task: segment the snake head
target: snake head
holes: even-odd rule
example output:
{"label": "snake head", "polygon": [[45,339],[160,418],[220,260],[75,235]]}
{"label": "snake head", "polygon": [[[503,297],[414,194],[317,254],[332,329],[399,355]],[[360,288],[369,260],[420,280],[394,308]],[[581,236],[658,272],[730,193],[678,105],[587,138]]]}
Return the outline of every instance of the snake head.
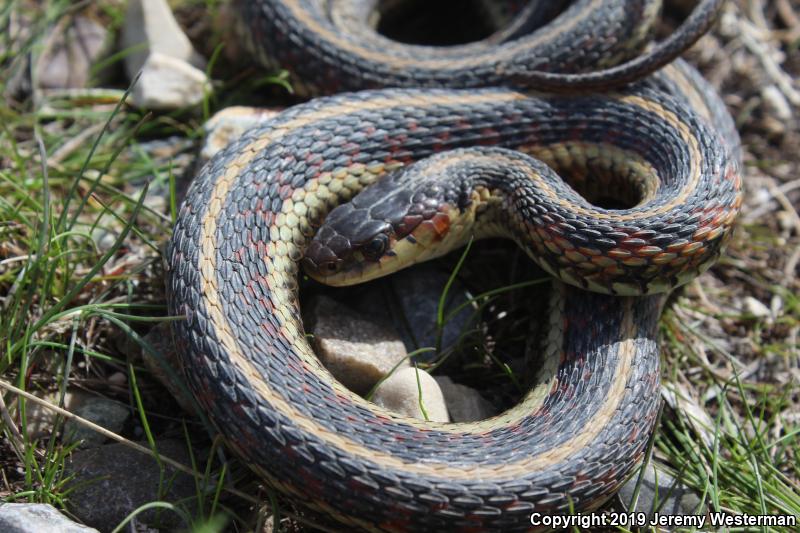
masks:
{"label": "snake head", "polygon": [[303,262],[306,273],[311,277],[326,284],[341,286],[359,283],[380,277],[444,253],[447,248],[427,246],[434,239],[441,240],[441,234],[449,229],[449,217],[446,206],[440,209],[441,191],[423,182],[408,183],[406,176],[392,172],[354,197],[350,202],[338,206],[331,211],[307,248]]}
{"label": "snake head", "polygon": [[367,210],[360,209],[352,203],[340,205],[330,213],[310,244],[307,250],[303,261],[306,272],[313,278],[332,285],[346,285],[348,280],[358,276],[352,283],[362,280],[361,271],[371,263],[378,262],[387,250],[390,242],[391,227],[387,222],[369,218]]}

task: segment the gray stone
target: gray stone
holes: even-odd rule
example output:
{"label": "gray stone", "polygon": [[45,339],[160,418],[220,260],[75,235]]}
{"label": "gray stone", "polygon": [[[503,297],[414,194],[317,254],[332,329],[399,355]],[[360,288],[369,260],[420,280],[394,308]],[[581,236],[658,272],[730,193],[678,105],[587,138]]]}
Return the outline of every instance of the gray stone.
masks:
{"label": "gray stone", "polygon": [[242,106],[232,106],[219,111],[204,124],[206,134],[203,146],[201,150],[201,157],[207,161],[231,142],[241,136],[246,130],[265,123],[272,119],[280,111],[276,109],[270,109]]}
{"label": "gray stone", "polygon": [[[65,468],[65,477],[74,476],[67,487],[74,489],[70,494],[68,505],[70,511],[83,522],[102,531],[111,531],[131,512],[142,505],[154,501],[164,501],[183,504],[194,502],[196,488],[194,478],[165,464],[162,477],[157,461],[152,457],[121,444],[108,444],[89,450],[80,450],[74,453]],[[163,509],[158,513],[153,509],[137,515],[136,522],[172,528],[186,525],[175,513]],[[185,464],[190,464],[186,443],[180,440],[168,439],[155,442],[160,454]]]}
{"label": "gray stone", "polygon": [[210,91],[210,83],[203,71],[182,60],[153,51],[148,57],[142,67],[141,75],[131,94],[132,104],[142,108],[164,110],[177,109],[198,104],[202,101],[207,91]]}
{"label": "gray stone", "polygon": [[365,394],[381,379],[388,374],[399,364],[398,368],[407,368],[409,364],[405,347],[397,334],[392,329],[372,321],[367,317],[356,313],[332,299],[320,295],[316,300],[311,314],[313,342],[317,355],[328,370],[343,384],[351,390],[359,394]]}
{"label": "gray stone", "polygon": [[0,503],[0,530],[4,533],[97,533],[96,529],[77,524],[56,510],[53,506],[45,504],[21,503]]}
{"label": "gray stone", "polygon": [[[37,440],[48,438],[52,433],[57,416],[56,412],[40,404],[32,402],[26,402],[26,423],[25,430],[31,440]],[[64,408],[71,412],[77,411],[80,407],[90,396],[79,390],[68,390],[65,395],[64,402]],[[52,392],[40,395],[43,399],[54,405],[59,405],[59,392]]]}
{"label": "gray stone", "polygon": [[[102,397],[88,397],[73,413],[77,415],[115,433],[119,433],[130,416],[130,411],[128,407],[118,402]],[[68,443],[81,442],[80,446],[84,448],[96,447],[104,443],[108,438],[73,419],[68,419],[64,425],[64,441]]]}
{"label": "gray stone", "polygon": [[743,310],[749,314],[757,318],[765,318],[771,316],[770,310],[764,303],[751,296],[744,297],[743,306]]}
{"label": "gray stone", "polygon": [[453,382],[452,379],[446,376],[434,376],[443,394],[451,422],[471,422],[483,420],[494,416],[497,412],[492,403],[487,400],[476,390],[467,386]]}
{"label": "gray stone", "polygon": [[[397,312],[400,316],[392,317],[394,323],[400,326],[399,331],[409,351],[425,347],[432,347],[436,345],[437,334],[436,321],[439,299],[449,277],[448,273],[430,264],[423,264],[410,269],[403,270],[388,279],[400,308],[395,312],[395,306],[388,306],[392,313]],[[471,319],[473,308],[467,305],[443,326],[441,349],[446,350],[452,347],[458,342],[460,335],[475,324]],[[447,312],[468,301],[469,296],[465,287],[456,279],[450,288],[445,308]],[[425,360],[433,359],[433,352],[419,354],[418,358]],[[367,298],[367,305],[373,305],[381,298]],[[374,313],[387,313],[385,309],[374,309]]]}
{"label": "gray stone", "polygon": [[656,512],[662,515],[680,515],[701,514],[705,513],[705,507],[695,492],[662,469],[657,468],[657,464],[649,463],[646,469],[640,486],[636,509],[631,508],[632,498],[640,475],[636,475],[623,485],[618,494],[619,498],[629,511],[636,512],[644,512],[651,516]]}
{"label": "gray stone", "polygon": [[97,246],[99,252],[104,253],[111,249],[119,236],[119,233],[105,227],[97,226],[92,230],[91,235],[93,240]]}
{"label": "gray stone", "polygon": [[121,37],[121,47],[128,52],[125,58],[126,73],[132,79],[139,70],[143,69],[150,55],[154,53],[169,57],[199,69],[205,69],[205,59],[194,50],[190,41],[178,24],[166,0],[129,0]]}
{"label": "gray stone", "polygon": [[36,78],[37,86],[42,89],[62,89],[87,87],[90,80],[92,66],[111,52],[113,40],[104,26],[84,16],[77,16],[72,18],[67,18],[52,31],[46,40],[43,51],[36,62]]}
{"label": "gray stone", "polygon": [[[437,422],[449,422],[446,404],[441,390],[436,380],[425,371],[414,368],[405,368],[394,373],[378,386],[372,398],[373,402],[385,408],[402,415]],[[425,412],[423,412],[420,402],[424,406]]]}
{"label": "gray stone", "polygon": [[131,80],[141,70],[141,76],[132,93],[131,100],[134,105],[144,108],[165,110],[176,109],[200,103],[210,88],[210,83],[204,71],[206,61],[193,48],[188,38],[180,28],[165,0],[129,0],[121,39],[123,47],[129,52],[125,59],[125,68]]}

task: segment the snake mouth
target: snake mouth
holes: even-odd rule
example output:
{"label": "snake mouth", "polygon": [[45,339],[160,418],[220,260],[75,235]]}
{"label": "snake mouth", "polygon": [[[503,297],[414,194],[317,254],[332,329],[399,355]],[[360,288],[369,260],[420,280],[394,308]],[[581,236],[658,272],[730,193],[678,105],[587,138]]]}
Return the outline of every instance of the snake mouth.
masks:
{"label": "snake mouth", "polygon": [[[394,272],[418,262],[414,254],[416,251],[407,239],[397,241],[385,234],[379,234],[383,237],[377,237],[365,246],[353,246],[349,244],[345,247],[340,247],[336,252],[317,237],[310,243],[302,262],[306,274],[313,279],[327,285],[336,286],[348,286],[370,281]],[[372,244],[374,250],[378,250],[374,242],[386,240],[383,250],[374,257],[363,251]]]}

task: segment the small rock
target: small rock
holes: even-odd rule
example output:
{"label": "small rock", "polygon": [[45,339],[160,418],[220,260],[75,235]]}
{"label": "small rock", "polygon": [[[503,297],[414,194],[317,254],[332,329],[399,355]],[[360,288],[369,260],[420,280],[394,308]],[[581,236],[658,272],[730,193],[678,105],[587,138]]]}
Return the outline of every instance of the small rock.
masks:
{"label": "small rock", "polygon": [[786,210],[782,210],[777,213],[776,217],[778,224],[782,231],[789,232],[796,228],[796,220],[797,214],[794,212]]}
{"label": "small rock", "polygon": [[329,298],[320,295],[317,299],[312,311],[313,330],[313,340],[317,355],[329,371],[343,384],[351,390],[359,394],[366,394],[378,381],[391,372],[398,363],[403,367],[408,367],[407,354],[403,343],[394,331],[376,323]]}
{"label": "small rock", "polygon": [[142,74],[133,90],[131,95],[133,104],[139,107],[150,109],[170,110],[197,104],[202,101],[206,92],[210,90],[210,84],[204,72],[181,59],[177,59],[160,53],[154,52],[148,56],[142,68]]}
{"label": "small rock", "polygon": [[205,69],[205,60],[192,46],[190,41],[178,24],[166,0],[129,0],[121,37],[121,46],[130,53],[124,58],[128,76],[132,79],[140,69],[144,68],[149,56],[154,53],[170,57],[181,63],[201,69]]}
{"label": "small rock", "polygon": [[[55,411],[37,403],[31,402],[27,402],[26,407],[26,425],[25,429],[28,435],[31,440],[37,440],[49,437],[52,432],[57,415]],[[90,397],[81,391],[77,391],[68,390],[65,395],[64,402],[64,407],[67,411],[74,412]],[[54,405],[58,405],[59,401],[59,396],[58,391],[41,396],[46,400]]]}
{"label": "small rock", "polygon": [[120,386],[124,386],[127,382],[127,377],[124,373],[120,372],[116,372],[112,374],[107,378],[108,383],[113,385]]}
{"label": "small rock", "polygon": [[[102,397],[89,397],[73,412],[77,415],[115,433],[119,433],[130,416],[129,408],[118,402]],[[64,425],[64,440],[68,443],[81,442],[80,447],[87,448],[99,446],[107,440],[105,436],[81,424],[73,419],[68,419]]]}
{"label": "small rock", "polygon": [[[196,498],[196,486],[193,478],[165,464],[163,476],[155,459],[148,455],[132,449],[122,444],[108,444],[89,450],[80,450],[74,453],[65,468],[65,477],[74,476],[68,485],[71,490],[68,506],[71,512],[82,521],[102,531],[111,531],[131,512],[143,504],[155,501],[180,502],[182,506]],[[136,521],[156,526],[156,515],[163,528],[187,527],[175,513],[163,509],[157,514],[154,509],[137,515]],[[156,447],[160,454],[185,464],[190,464],[186,442],[174,439],[156,441]]]}
{"label": "small rock", "polygon": [[[437,337],[436,320],[439,301],[442,291],[449,278],[449,274],[433,265],[426,263],[401,271],[388,278],[397,306],[387,306],[380,292],[366,291],[354,305],[358,311],[372,316],[385,317],[397,326],[408,351],[435,346]],[[445,350],[454,346],[463,332],[474,325],[472,318],[473,307],[466,305],[463,309],[448,321],[443,328],[441,349]],[[447,312],[468,301],[470,297],[465,287],[456,279],[450,287],[445,309]],[[436,356],[432,351],[415,356],[419,360],[427,360]]]}
{"label": "small rock", "polygon": [[452,379],[446,376],[435,376],[435,379],[442,391],[446,404],[449,415],[450,421],[455,422],[471,422],[484,420],[497,414],[497,410],[494,407],[491,402],[487,401],[477,390],[467,386],[453,382]]}
{"label": "small rock", "polygon": [[[443,394],[436,380],[425,371],[414,368],[405,368],[395,372],[378,386],[372,398],[373,402],[387,409],[406,416],[437,422],[448,422],[449,418]],[[424,413],[419,403],[424,406]]]}
{"label": "small rock", "polygon": [[665,515],[680,515],[703,514],[705,510],[701,500],[692,490],[661,469],[657,469],[655,464],[649,463],[646,469],[639,490],[637,504],[635,509],[630,507],[639,476],[635,475],[623,485],[618,494],[624,505],[632,512],[644,512],[651,516],[656,512]]}
{"label": "small rock", "polygon": [[125,60],[126,71],[131,79],[141,70],[142,74],[132,93],[132,101],[135,106],[151,109],[169,110],[199,104],[210,87],[210,83],[204,71],[205,61],[193,48],[190,42],[177,23],[165,0],[130,0],[122,33],[122,46],[130,51]]}
{"label": "small rock", "polygon": [[751,296],[747,296],[744,300],[744,311],[753,316],[757,318],[765,318],[770,316],[770,311],[768,307],[764,304],[755,298]]}
{"label": "small rock", "polygon": [[[419,347],[431,347],[436,345],[436,319],[440,296],[451,274],[434,267],[424,266],[417,271],[404,270],[392,279],[393,286],[403,311]],[[463,332],[473,325],[471,318],[473,309],[468,304],[443,326],[441,347],[443,351],[455,345]],[[465,287],[456,279],[450,287],[444,311],[449,311],[469,300],[469,295]]]}
{"label": "small rock", "polygon": [[38,533],[42,532],[59,533],[97,533],[96,529],[77,524],[56,510],[53,506],[45,504],[21,503],[2,503],[0,507],[0,531],[7,533]]}
{"label": "small rock", "polygon": [[38,87],[44,89],[63,89],[88,87],[92,65],[110,53],[113,41],[104,26],[84,16],[76,16],[57,26],[47,39],[42,53],[36,62],[36,79]]}
{"label": "small rock", "polygon": [[777,294],[772,296],[770,304],[770,310],[772,318],[776,318],[781,315],[783,308],[783,300],[781,296]]}
{"label": "small rock", "polygon": [[[400,304],[417,341],[420,347],[435,347],[437,334],[436,319],[440,296],[451,274],[431,266],[430,269],[415,274],[406,270],[400,273],[393,281]],[[461,335],[475,324],[472,318],[473,307],[466,305],[462,310],[445,323],[442,332],[441,347],[443,351],[453,347],[457,344]],[[457,278],[450,287],[445,306],[445,314],[468,301],[470,296],[467,290]]]}
{"label": "small rock", "polygon": [[99,226],[96,226],[91,233],[92,238],[96,245],[99,252],[104,253],[111,249],[119,236],[119,234],[111,229]]}
{"label": "small rock", "polygon": [[206,134],[204,143],[201,152],[201,157],[207,161],[231,142],[241,136],[246,130],[269,121],[281,111],[274,109],[270,109],[242,106],[233,106],[220,110],[206,122],[204,126]]}

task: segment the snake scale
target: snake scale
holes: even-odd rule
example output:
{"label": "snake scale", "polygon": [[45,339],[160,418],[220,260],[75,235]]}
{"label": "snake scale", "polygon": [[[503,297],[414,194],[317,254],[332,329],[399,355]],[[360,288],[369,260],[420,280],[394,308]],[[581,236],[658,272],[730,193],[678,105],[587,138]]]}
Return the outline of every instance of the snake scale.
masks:
{"label": "snake scale", "polygon": [[[235,3],[253,52],[264,65],[289,68],[297,87],[309,94],[359,91],[316,98],[292,107],[235,140],[200,171],[183,202],[167,253],[169,312],[186,317],[173,327],[185,373],[195,396],[234,451],[265,480],[305,508],[325,514],[349,529],[372,531],[529,531],[531,512],[558,513],[598,508],[632,473],[651,434],[659,404],[659,356],[656,333],[664,293],[706,270],[722,251],[741,203],[738,136],[720,99],[695,70],[680,61],[665,65],[709,27],[721,2],[704,0],[672,36],[642,53],[661,3],[656,0],[576,0],[542,28],[526,17],[539,16],[546,1],[526,4],[510,27],[475,43],[446,47],[401,44],[385,38],[374,29],[369,15],[384,4],[375,0],[254,0]],[[344,388],[322,367],[305,338],[299,310],[297,275],[304,256],[311,276],[349,284],[444,252],[473,236],[510,236],[556,279],[536,384],[519,405],[493,418],[475,423],[439,424],[406,418],[374,405]],[[620,187],[632,207],[614,210],[596,207],[585,198]]]}

